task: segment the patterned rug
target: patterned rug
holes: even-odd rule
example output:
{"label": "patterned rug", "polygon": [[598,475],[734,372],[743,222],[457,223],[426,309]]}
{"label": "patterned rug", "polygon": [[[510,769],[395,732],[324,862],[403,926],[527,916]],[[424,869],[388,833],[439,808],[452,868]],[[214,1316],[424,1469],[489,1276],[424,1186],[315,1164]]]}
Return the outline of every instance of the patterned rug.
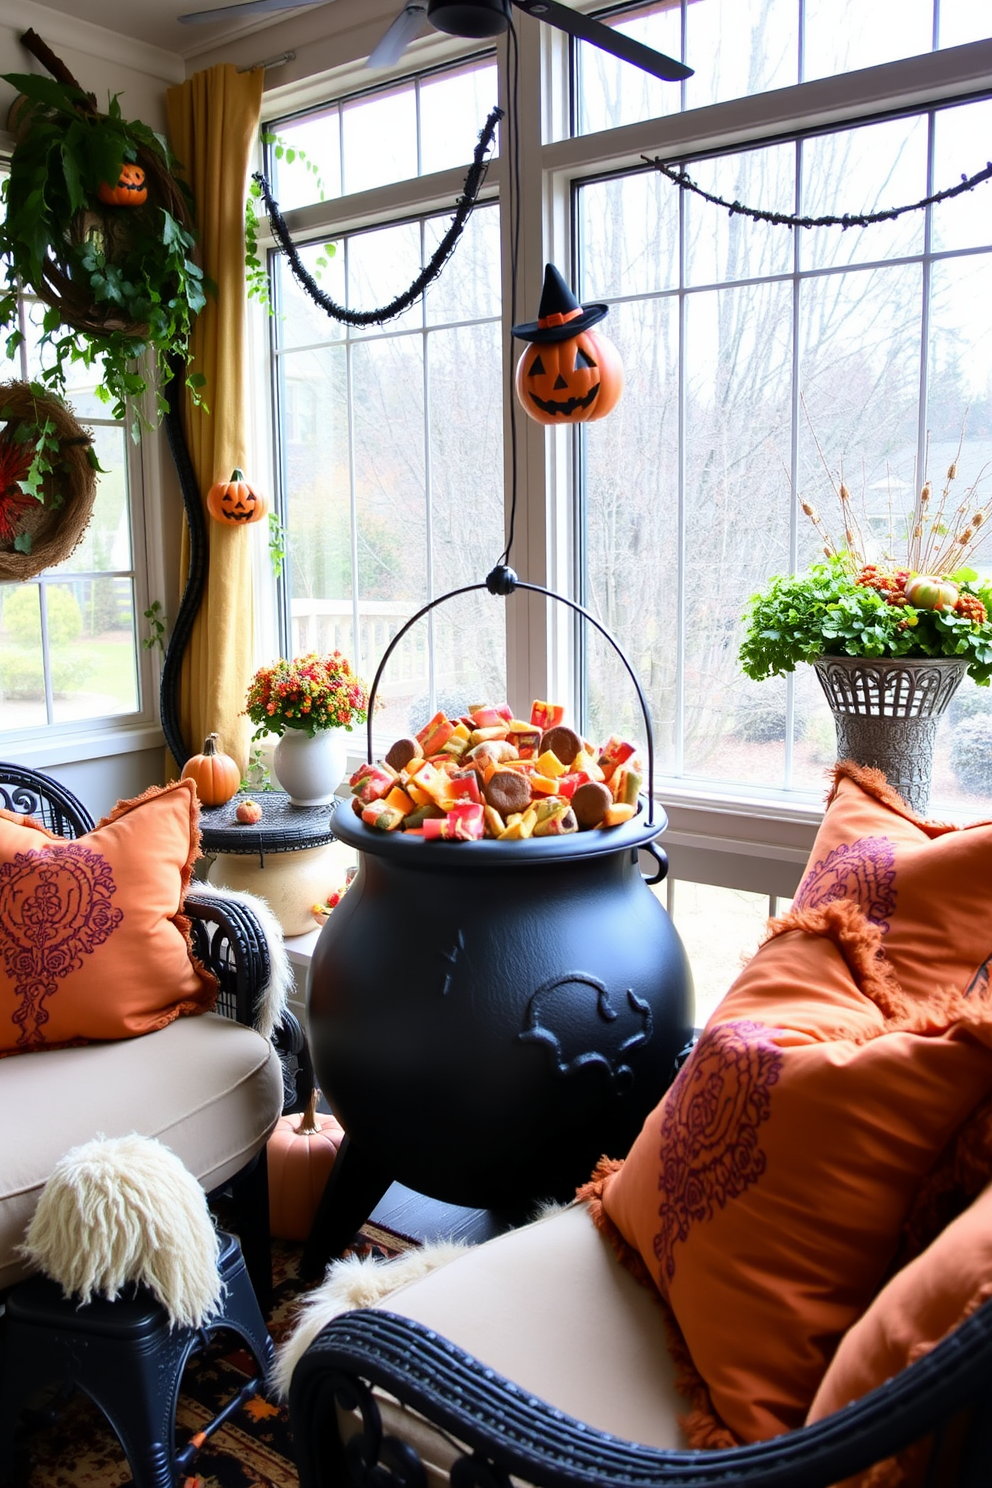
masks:
{"label": "patterned rug", "polygon": [[[56,1416],[33,1431],[28,1439],[25,1463],[13,1480],[14,1488],[123,1488],[132,1481],[121,1447],[99,1410],[78,1391],[59,1409]],[[189,1488],[298,1488],[287,1409],[258,1395],[212,1436],[192,1464]],[[177,1414],[177,1442],[180,1448],[215,1416],[221,1406],[233,1397],[253,1372],[251,1357],[240,1348],[224,1353],[224,1339],[219,1339],[216,1346],[187,1364]],[[276,1346],[291,1329],[297,1299],[305,1289],[296,1276],[301,1247],[273,1241],[274,1302],[267,1321]],[[414,1242],[367,1223],[355,1248],[359,1254],[388,1258],[409,1249]]]}

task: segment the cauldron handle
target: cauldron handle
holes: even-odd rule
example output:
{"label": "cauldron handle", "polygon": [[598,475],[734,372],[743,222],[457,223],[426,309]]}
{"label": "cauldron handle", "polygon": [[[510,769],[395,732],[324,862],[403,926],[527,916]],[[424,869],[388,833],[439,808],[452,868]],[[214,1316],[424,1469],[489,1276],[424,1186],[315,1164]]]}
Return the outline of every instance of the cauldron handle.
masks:
{"label": "cauldron handle", "polygon": [[666,878],[668,870],[668,860],[667,853],[662,849],[658,847],[656,841],[650,841],[641,845],[638,851],[644,851],[652,857],[657,865],[656,871],[652,875],[642,874],[645,883],[651,886],[658,884]]}
{"label": "cauldron handle", "polygon": [[[370,764],[373,758],[373,722],[376,696],[383,672],[394,649],[411,627],[442,603],[465,594],[485,589],[492,594],[505,597],[520,589],[539,594],[563,604],[586,620],[611,644],[624,666],[635,688],[642,712],[647,748],[647,798],[648,806],[647,825],[653,825],[653,794],[654,752],[653,735],[647,703],[640,683],[630,663],[614,638],[592,614],[581,605],[542,586],[519,580],[515,572],[501,563],[492,570],[485,581],[455,589],[431,601],[415,613],[390,640],[379,663],[370,689],[367,720],[367,759]],[[650,883],[659,882],[667,869],[663,868],[657,877],[646,880]]]}

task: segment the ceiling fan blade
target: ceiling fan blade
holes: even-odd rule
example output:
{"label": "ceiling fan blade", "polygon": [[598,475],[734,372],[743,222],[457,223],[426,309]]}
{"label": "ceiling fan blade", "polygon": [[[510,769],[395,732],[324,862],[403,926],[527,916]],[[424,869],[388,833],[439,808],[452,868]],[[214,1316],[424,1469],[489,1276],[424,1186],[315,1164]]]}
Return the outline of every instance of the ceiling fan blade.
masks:
{"label": "ceiling fan blade", "polygon": [[260,15],[286,10],[303,8],[328,3],[328,0],[243,0],[243,3],[217,7],[207,10],[183,14],[178,17],[179,22],[186,24],[215,23],[229,18],[233,19],[253,15]]}
{"label": "ceiling fan blade", "polygon": [[399,60],[409,44],[415,39],[422,29],[427,14],[427,0],[411,0],[394,20],[371,53],[367,62],[368,68],[380,68],[390,66]]}
{"label": "ceiling fan blade", "polygon": [[681,80],[692,75],[694,71],[680,62],[654,50],[610,27],[553,0],[511,0],[515,6],[529,15],[553,25],[572,36],[591,43],[621,59],[629,62],[665,81]]}

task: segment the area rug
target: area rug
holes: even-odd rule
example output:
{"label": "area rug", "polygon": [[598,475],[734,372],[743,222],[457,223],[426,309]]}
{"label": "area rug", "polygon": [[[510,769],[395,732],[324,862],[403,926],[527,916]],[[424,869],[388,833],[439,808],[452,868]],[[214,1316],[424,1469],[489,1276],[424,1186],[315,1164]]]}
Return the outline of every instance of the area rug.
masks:
{"label": "area rug", "polygon": [[[55,1403],[53,1418],[35,1427],[28,1438],[25,1457],[12,1481],[14,1488],[125,1488],[132,1479],[119,1443],[101,1413],[87,1398],[76,1392],[65,1404]],[[273,1401],[258,1395],[216,1432],[200,1452],[190,1468],[189,1488],[298,1488],[287,1410]],[[225,1353],[222,1339],[216,1347],[187,1365],[177,1413],[177,1443],[180,1448],[197,1432],[202,1430],[253,1373],[250,1355],[238,1348]],[[276,1346],[292,1327],[296,1301],[306,1289],[296,1274],[302,1248],[273,1241],[273,1305],[267,1321]],[[356,1253],[389,1258],[411,1248],[415,1242],[368,1223],[355,1244]]]}

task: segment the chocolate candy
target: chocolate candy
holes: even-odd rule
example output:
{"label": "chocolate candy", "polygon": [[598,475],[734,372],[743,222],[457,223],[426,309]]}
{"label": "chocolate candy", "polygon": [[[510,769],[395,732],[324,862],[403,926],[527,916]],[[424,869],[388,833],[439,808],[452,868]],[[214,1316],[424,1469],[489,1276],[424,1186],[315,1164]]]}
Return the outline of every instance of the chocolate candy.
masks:
{"label": "chocolate candy", "polygon": [[510,814],[525,811],[531,800],[531,786],[522,774],[514,770],[496,769],[483,789],[487,803],[504,819]]}
{"label": "chocolate candy", "polygon": [[590,781],[578,786],[571,799],[571,806],[580,829],[587,829],[599,826],[603,820],[608,809],[613,803],[611,792],[606,786],[598,782]]}
{"label": "chocolate candy", "polygon": [[541,752],[552,751],[564,766],[570,765],[582,748],[582,741],[574,731],[566,726],[559,724],[545,731],[541,740]]}
{"label": "chocolate candy", "polygon": [[417,740],[411,737],[401,737],[394,742],[385,757],[385,763],[398,772],[403,770],[407,764],[421,754],[421,748]]}

